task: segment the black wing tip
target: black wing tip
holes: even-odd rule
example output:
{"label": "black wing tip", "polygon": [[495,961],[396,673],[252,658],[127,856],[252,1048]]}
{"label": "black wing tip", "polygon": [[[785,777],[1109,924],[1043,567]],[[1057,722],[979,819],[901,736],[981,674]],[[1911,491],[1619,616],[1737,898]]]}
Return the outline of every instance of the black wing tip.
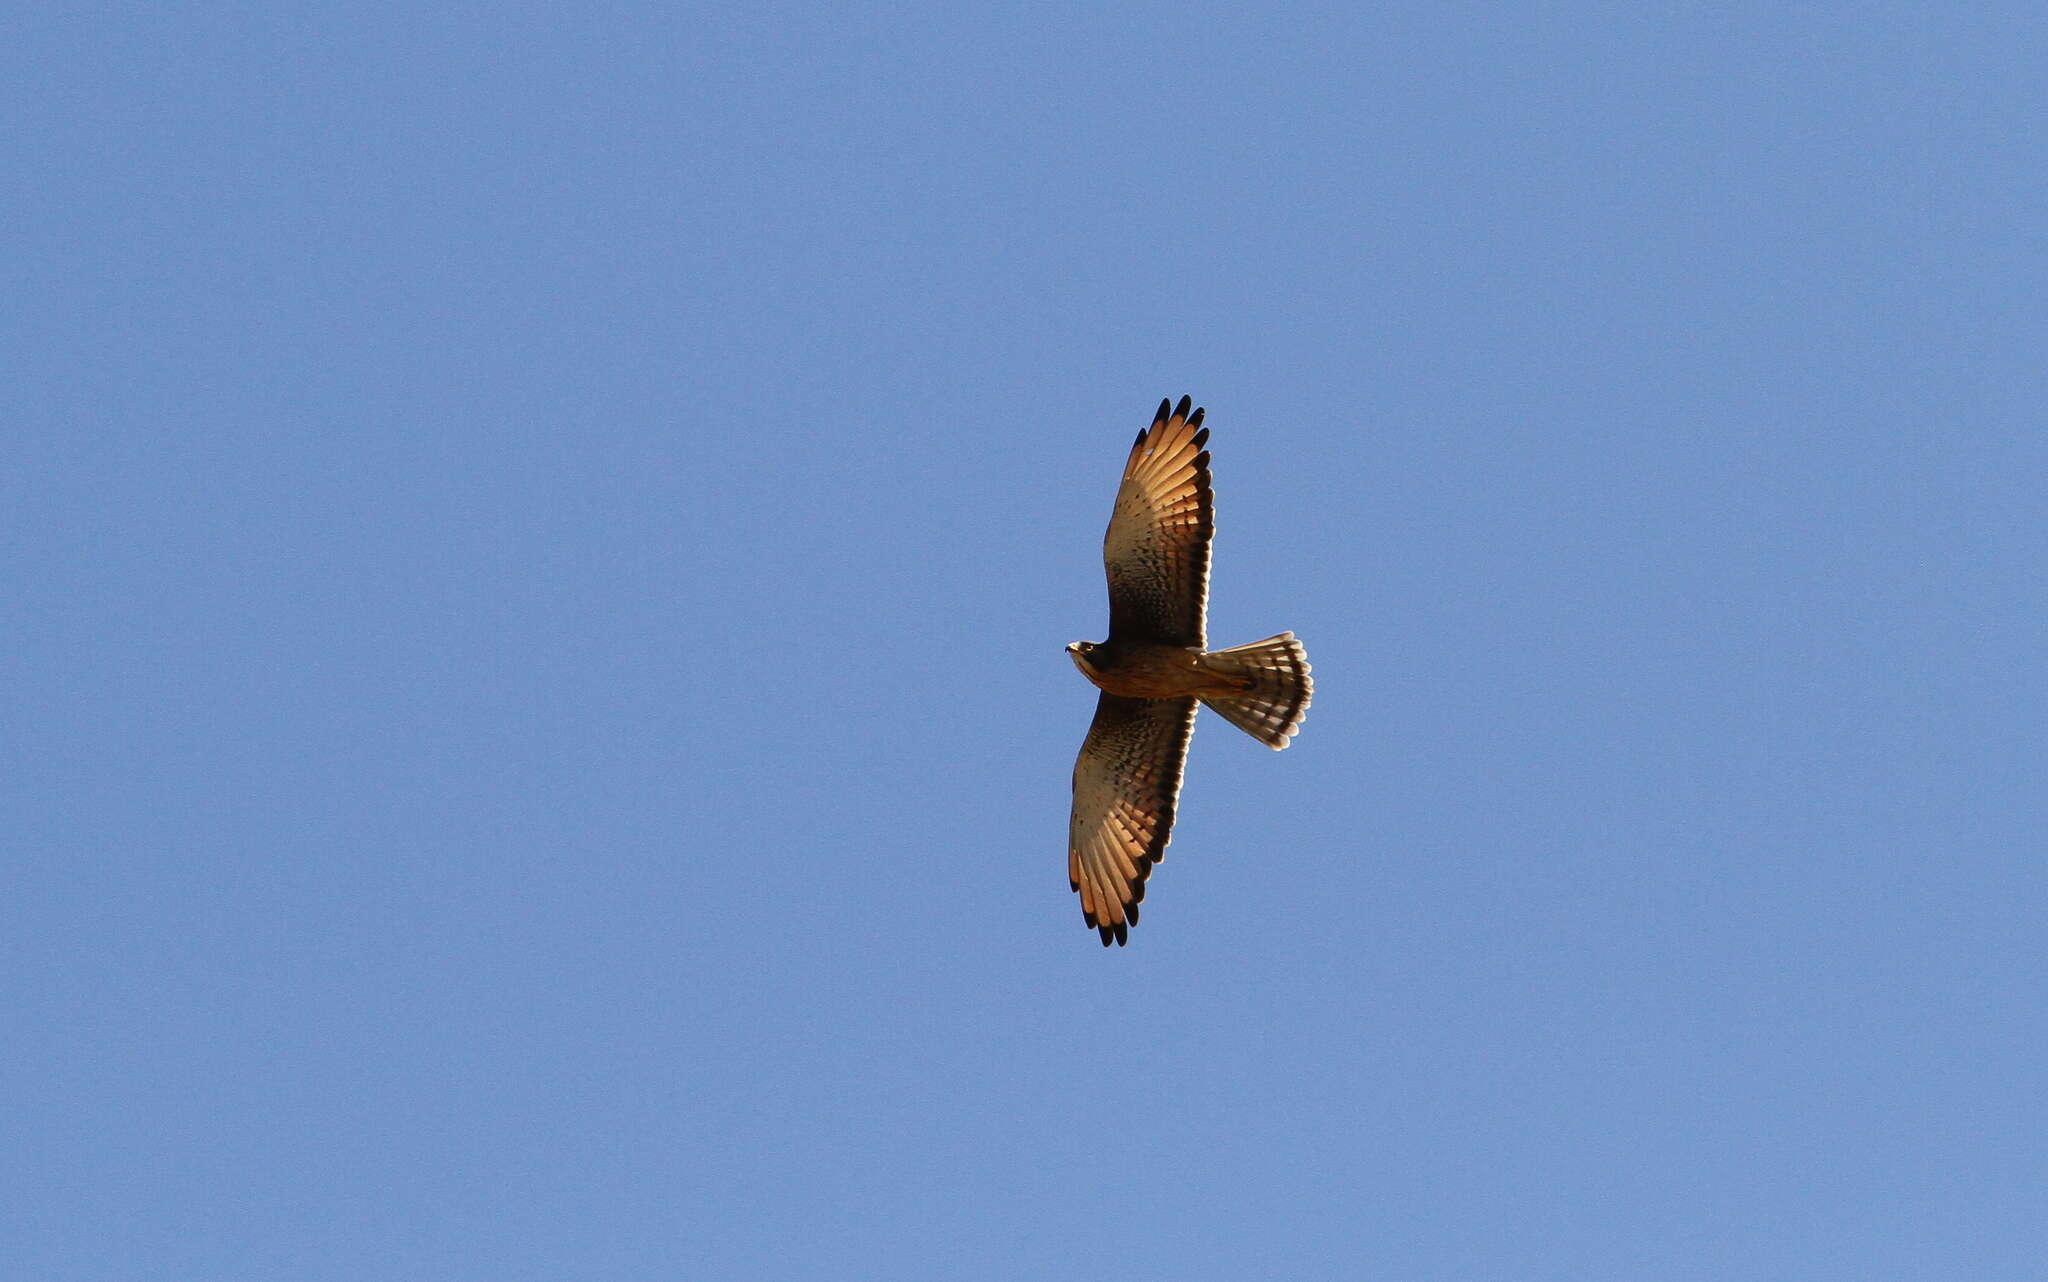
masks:
{"label": "black wing tip", "polygon": [[1084,918],[1088,926],[1096,930],[1105,948],[1113,942],[1119,946],[1127,946],[1129,927],[1136,923],[1137,912],[1131,911],[1128,915],[1128,920],[1107,924],[1100,923],[1094,914],[1084,911]]}
{"label": "black wing tip", "polygon": [[1176,406],[1170,398],[1163,398],[1148,429],[1139,433],[1141,442],[1148,432],[1160,429],[1171,420],[1182,420],[1189,428],[1198,429],[1194,442],[1198,448],[1207,440],[1208,432],[1202,426],[1205,408],[1192,406],[1191,397],[1184,394]]}

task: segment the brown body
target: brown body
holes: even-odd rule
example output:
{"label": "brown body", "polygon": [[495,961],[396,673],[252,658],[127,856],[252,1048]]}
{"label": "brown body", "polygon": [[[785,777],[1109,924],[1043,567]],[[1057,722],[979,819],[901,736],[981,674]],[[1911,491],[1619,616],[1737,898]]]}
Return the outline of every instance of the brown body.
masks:
{"label": "brown body", "polygon": [[1103,643],[1073,643],[1067,650],[1082,673],[1100,689],[1119,696],[1148,699],[1221,697],[1244,693],[1252,687],[1252,680],[1233,664],[1226,664],[1194,647],[1114,640]]}

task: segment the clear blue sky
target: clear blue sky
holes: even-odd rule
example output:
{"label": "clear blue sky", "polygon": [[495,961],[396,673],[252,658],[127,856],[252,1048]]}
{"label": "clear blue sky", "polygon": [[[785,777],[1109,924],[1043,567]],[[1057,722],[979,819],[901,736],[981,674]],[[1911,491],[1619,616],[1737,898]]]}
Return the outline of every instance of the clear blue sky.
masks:
{"label": "clear blue sky", "polygon": [[[2048,1255],[2045,416],[2048,399],[2048,23],[2038,5],[664,5],[32,6],[8,20],[4,386],[4,930],[0,930],[0,1274],[19,1279],[963,1279],[2037,1280]],[[1293,628],[1316,662],[1317,702],[1295,747],[1276,755],[1210,716],[1197,728],[1177,836],[1128,949],[1100,948],[1064,879],[1068,773],[1095,699],[1060,647],[1105,631],[1099,546],[1121,457],[1162,395],[1208,406],[1219,510],[1211,636],[1220,645]]]}

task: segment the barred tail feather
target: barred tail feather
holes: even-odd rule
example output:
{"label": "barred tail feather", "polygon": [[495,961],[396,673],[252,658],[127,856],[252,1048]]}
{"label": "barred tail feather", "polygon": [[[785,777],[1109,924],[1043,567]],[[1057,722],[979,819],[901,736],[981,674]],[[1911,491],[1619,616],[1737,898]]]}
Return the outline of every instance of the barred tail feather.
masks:
{"label": "barred tail feather", "polygon": [[1204,655],[1204,666],[1219,672],[1250,679],[1250,687],[1241,694],[1205,697],[1202,702],[1238,727],[1275,750],[1284,749],[1304,719],[1314,689],[1305,650],[1290,631],[1272,637]]}

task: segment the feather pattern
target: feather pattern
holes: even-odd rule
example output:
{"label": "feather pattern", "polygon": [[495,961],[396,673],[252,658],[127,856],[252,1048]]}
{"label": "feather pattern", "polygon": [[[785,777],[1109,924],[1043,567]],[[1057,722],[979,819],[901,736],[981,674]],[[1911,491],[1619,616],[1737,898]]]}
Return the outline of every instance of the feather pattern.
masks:
{"label": "feather pattern", "polygon": [[1202,411],[1183,397],[1176,408],[1163,399],[1152,425],[1140,433],[1129,455],[1103,545],[1110,600],[1110,641],[1149,641],[1199,647],[1203,645],[1213,523],[1213,505]]}
{"label": "feather pattern", "polygon": [[1170,835],[1196,708],[1194,699],[1134,699],[1104,693],[1075,765],[1069,847],[1069,883],[1080,893],[1085,921],[1100,933],[1104,945],[1127,943],[1129,925],[1135,925],[1150,869],[1163,858]]}

